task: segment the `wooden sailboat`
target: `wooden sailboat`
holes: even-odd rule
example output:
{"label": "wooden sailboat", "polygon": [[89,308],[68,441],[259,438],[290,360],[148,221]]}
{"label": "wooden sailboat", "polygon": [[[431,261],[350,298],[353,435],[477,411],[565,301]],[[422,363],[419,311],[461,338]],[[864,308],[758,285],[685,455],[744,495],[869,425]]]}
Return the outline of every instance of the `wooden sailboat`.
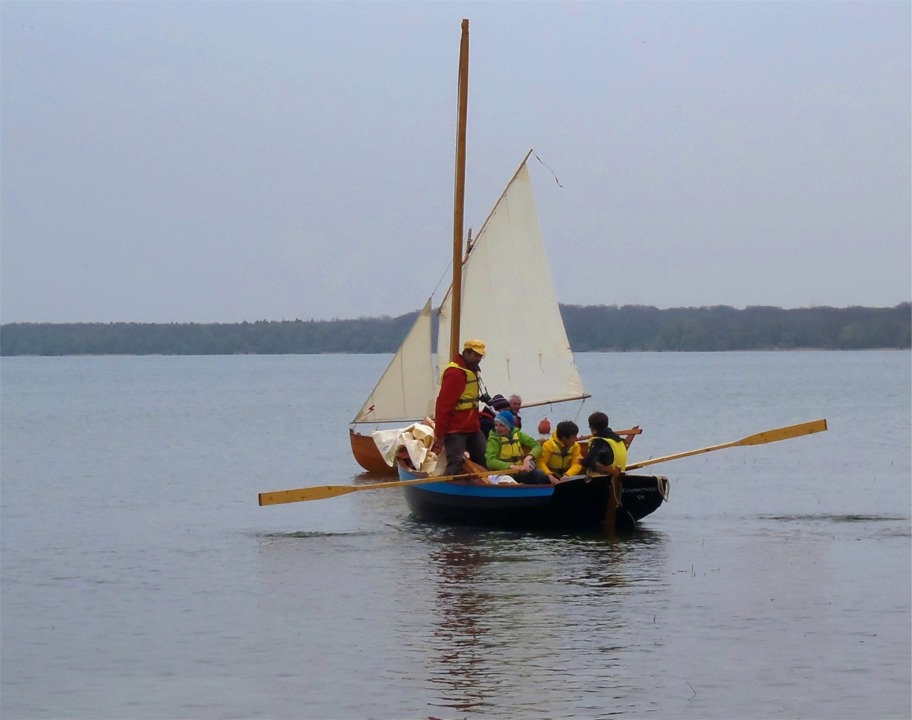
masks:
{"label": "wooden sailboat", "polygon": [[380,475],[393,475],[397,472],[384,460],[371,435],[357,432],[354,427],[359,424],[408,424],[433,414],[433,407],[436,396],[431,342],[432,338],[431,325],[432,300],[429,298],[392,360],[362,407],[353,419],[349,430],[352,453],[358,464],[368,472]]}
{"label": "wooden sailboat", "polygon": [[[468,243],[465,258],[462,252],[462,207],[457,208],[453,248],[453,282],[442,301],[438,315],[438,353],[435,360],[432,351],[432,300],[428,301],[388,367],[352,421],[350,434],[353,456],[364,469],[374,473],[394,472],[383,460],[370,436],[355,431],[356,425],[405,424],[433,415],[439,377],[462,337],[482,337],[488,346],[481,377],[490,394],[520,394],[525,408],[579,400],[587,397],[567,338],[541,236],[527,163],[532,151],[528,152],[477,235]],[[457,175],[464,177],[464,149],[457,153]],[[461,181],[457,183],[457,202],[462,203]]]}
{"label": "wooden sailboat", "polygon": [[[352,423],[385,421],[404,422],[432,415],[439,378],[448,360],[461,348],[461,341],[469,336],[483,338],[487,347],[481,375],[485,387],[504,394],[520,393],[526,407],[552,404],[586,398],[562,320],[540,231],[528,168],[529,151],[463,256],[462,248],[464,203],[468,77],[468,21],[463,19],[460,54],[452,283],[441,304],[438,319],[438,352],[436,365],[431,359],[431,300],[426,304],[404,342]],[[428,482],[402,487],[413,514],[425,520],[501,525],[583,527],[618,522],[628,527],[660,506],[667,495],[668,483],[664,477],[630,477],[621,491],[619,481],[606,478],[582,478],[555,486],[488,485],[477,481]],[[382,470],[379,452],[365,443],[366,437],[351,430],[352,449],[358,462],[367,470]],[[398,466],[399,479],[409,480],[417,477],[409,468]]]}

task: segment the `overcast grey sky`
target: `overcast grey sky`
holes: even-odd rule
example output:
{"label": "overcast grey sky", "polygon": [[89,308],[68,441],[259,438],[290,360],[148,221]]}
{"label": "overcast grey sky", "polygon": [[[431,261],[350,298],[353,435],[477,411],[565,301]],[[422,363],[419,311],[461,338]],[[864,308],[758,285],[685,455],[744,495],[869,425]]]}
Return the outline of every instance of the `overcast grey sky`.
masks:
{"label": "overcast grey sky", "polygon": [[893,306],[912,297],[910,146],[910,2],[561,2],[557,3],[21,2],[0,2],[2,118],[1,321],[225,322],[397,315],[419,308],[447,269],[451,242],[457,63],[460,19],[470,18],[471,46],[466,225],[477,230],[529,147],[541,157],[530,166],[559,301],[574,304],[845,306]]}

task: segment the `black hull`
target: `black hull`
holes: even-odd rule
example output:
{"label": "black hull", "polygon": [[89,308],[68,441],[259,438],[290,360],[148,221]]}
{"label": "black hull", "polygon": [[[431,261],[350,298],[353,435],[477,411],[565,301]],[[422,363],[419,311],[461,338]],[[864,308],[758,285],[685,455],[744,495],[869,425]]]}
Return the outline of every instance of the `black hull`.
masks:
{"label": "black hull", "polygon": [[[597,529],[605,524],[611,481],[609,477],[567,481],[556,486],[487,486],[456,483],[431,483],[410,485],[403,488],[408,505],[416,518],[427,522],[525,529]],[[668,494],[668,480],[662,476],[646,476],[626,475],[622,477],[622,503],[616,514],[616,529],[629,531],[636,528],[636,522],[658,509]],[[400,477],[407,480],[416,477],[400,469]]]}

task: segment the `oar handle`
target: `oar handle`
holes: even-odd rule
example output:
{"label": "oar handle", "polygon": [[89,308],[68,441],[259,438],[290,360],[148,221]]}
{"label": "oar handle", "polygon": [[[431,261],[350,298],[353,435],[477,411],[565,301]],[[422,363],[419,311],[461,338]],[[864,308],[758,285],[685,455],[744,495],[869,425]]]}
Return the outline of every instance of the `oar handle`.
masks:
{"label": "oar handle", "polygon": [[[615,430],[614,432],[621,437],[630,436],[634,436],[642,434],[643,430],[638,426],[633,427],[633,428],[621,430]],[[594,436],[590,434],[584,434],[577,437],[578,441],[586,441],[591,439]]]}

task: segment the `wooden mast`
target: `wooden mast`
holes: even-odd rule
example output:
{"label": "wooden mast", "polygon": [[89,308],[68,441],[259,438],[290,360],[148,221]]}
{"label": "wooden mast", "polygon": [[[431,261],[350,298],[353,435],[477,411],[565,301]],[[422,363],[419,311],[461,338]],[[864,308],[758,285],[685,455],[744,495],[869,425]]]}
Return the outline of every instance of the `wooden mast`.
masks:
{"label": "wooden mast", "polygon": [[462,241],[464,228],[465,180],[466,152],[466,140],[469,51],[469,19],[462,19],[458,80],[458,110],[454,208],[453,255],[452,304],[451,308],[452,314],[450,333],[448,359],[452,359],[460,350],[460,325],[462,278]]}

